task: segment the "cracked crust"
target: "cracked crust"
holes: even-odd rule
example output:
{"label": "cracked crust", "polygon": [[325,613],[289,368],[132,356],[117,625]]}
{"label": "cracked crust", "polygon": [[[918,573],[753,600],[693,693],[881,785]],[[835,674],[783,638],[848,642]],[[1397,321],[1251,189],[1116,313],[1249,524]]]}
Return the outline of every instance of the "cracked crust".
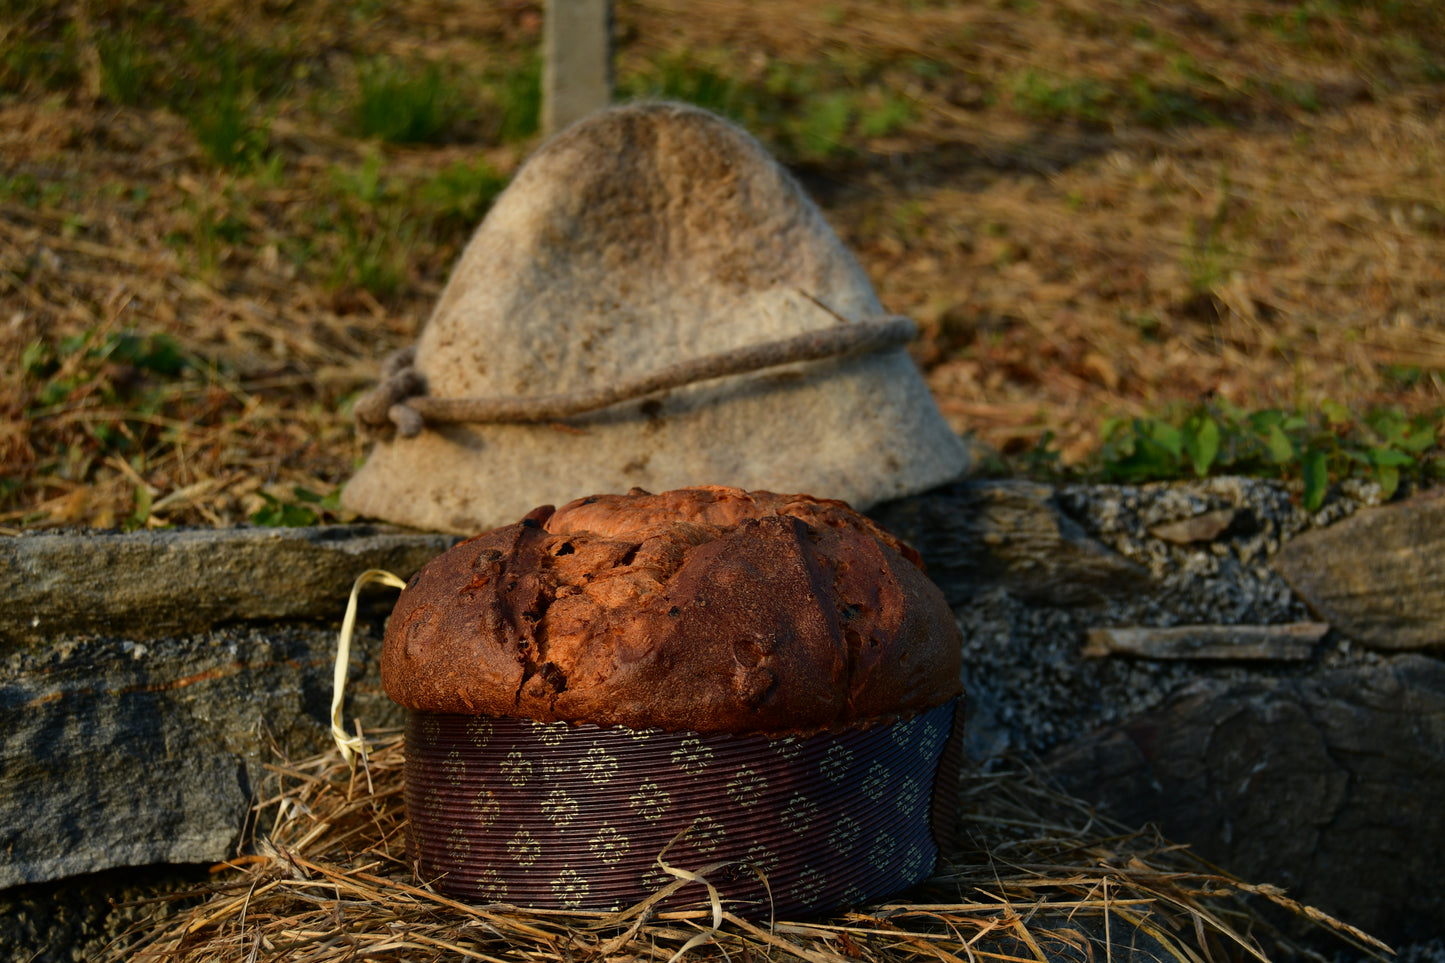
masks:
{"label": "cracked crust", "polygon": [[474,537],[435,559],[413,578],[397,603],[387,629],[382,660],[382,682],[391,698],[410,709],[702,732],[808,733],[887,720],[935,706],[958,694],[961,636],[943,596],[924,574],[917,554],[839,501],[708,486],[654,494],[602,495],[535,510],[520,522]]}

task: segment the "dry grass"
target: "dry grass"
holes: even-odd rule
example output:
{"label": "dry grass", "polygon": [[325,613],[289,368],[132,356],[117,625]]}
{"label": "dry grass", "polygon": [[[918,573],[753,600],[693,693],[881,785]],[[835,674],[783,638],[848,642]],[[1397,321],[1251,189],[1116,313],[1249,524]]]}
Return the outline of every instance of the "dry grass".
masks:
{"label": "dry grass", "polygon": [[[392,735],[373,742],[361,767],[347,767],[336,750],[303,762],[273,766],[259,805],[253,853],[216,867],[216,883],[156,902],[156,918],[121,939],[106,956],[114,961],[300,961],[469,959],[551,961],[670,959],[687,944],[693,957],[764,960],[799,958],[814,963],[937,961],[1028,963],[1048,959],[1113,960],[1134,951],[1146,959],[1197,963],[1313,956],[1278,933],[1258,907],[1265,904],[1311,922],[1377,959],[1388,947],[1268,887],[1245,885],[1156,836],[1116,826],[1026,772],[966,775],[961,792],[970,838],[953,856],[951,867],[896,901],[817,920],[750,922],[723,908],[723,924],[714,930],[712,907],[658,913],[651,905],[683,882],[620,914],[580,913],[462,904],[413,879],[405,859],[401,741]],[[193,902],[176,913],[168,910],[176,898]]]}
{"label": "dry grass", "polygon": [[[1199,0],[1172,4],[1097,0],[945,2],[618,0],[619,74],[627,89],[713,96],[756,131],[798,170],[877,285],[887,308],[923,322],[916,354],[950,422],[1009,452],[1054,431],[1067,461],[1082,461],[1096,445],[1102,419],[1220,396],[1242,405],[1394,404],[1434,412],[1445,400],[1445,14],[1430,0]],[[445,171],[483,159],[505,178],[535,145],[506,120],[542,23],[536,0],[481,4],[420,0],[393,8],[326,0],[256,6],[218,0],[172,0],[147,12],[117,0],[9,1],[0,22],[0,371],[0,530],[46,525],[234,524],[264,508],[334,491],[364,453],[346,414],[386,353],[414,338],[484,203],[434,190]],[[350,113],[362,72],[379,58],[436,65],[465,104],[440,143],[396,146],[358,138]],[[190,116],[220,117],[227,63],[238,64],[243,131],[223,164]],[[171,336],[188,364],[169,373],[111,351],[121,332]]]}

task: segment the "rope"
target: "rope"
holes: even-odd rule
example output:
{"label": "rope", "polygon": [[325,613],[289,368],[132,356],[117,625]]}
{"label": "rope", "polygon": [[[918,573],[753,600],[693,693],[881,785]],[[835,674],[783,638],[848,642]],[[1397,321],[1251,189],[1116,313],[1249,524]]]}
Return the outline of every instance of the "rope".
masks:
{"label": "rope", "polygon": [[427,396],[425,378],[414,369],[415,347],[404,348],[390,355],[383,364],[381,383],[356,403],[353,415],[364,434],[386,434],[394,428],[402,437],[415,437],[425,426],[450,423],[529,423],[554,421],[675,388],[727,376],[754,372],[793,363],[881,351],[907,343],[917,333],[914,322],[902,316],[885,316],[817,330],[792,337],[679,362],[646,375],[625,379],[607,386],[564,393],[526,397],[442,398]]}

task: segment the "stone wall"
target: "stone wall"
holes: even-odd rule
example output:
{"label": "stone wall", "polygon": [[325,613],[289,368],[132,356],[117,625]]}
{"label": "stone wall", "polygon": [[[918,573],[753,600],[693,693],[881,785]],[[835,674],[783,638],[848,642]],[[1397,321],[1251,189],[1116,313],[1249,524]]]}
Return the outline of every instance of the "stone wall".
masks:
{"label": "stone wall", "polygon": [[[1445,788],[1445,621],[1440,610],[1445,500],[1425,496],[1383,507],[1367,485],[1334,493],[1321,512],[1306,514],[1280,485],[1238,478],[1178,485],[1053,487],[1015,480],[966,482],[880,507],[872,514],[918,546],[964,627],[969,750],[976,765],[997,767],[1021,756],[1044,764],[1066,788],[1135,825],[1148,821],[1247,879],[1284,885],[1292,894],[1395,941],[1430,939],[1445,930],[1445,878],[1433,865],[1445,842],[1445,810],[1433,803]],[[39,534],[0,539],[0,581],[10,602],[0,613],[0,883],[0,917],[0,943],[26,959],[68,959],[80,919],[92,931],[119,924],[94,894],[136,882],[125,867],[210,863],[232,855],[263,765],[279,752],[299,755],[325,745],[336,626],[353,577],[372,566],[407,575],[455,539],[355,525],[328,529]],[[369,593],[353,651],[348,714],[376,728],[398,719],[378,687],[374,660],[394,591]]]}

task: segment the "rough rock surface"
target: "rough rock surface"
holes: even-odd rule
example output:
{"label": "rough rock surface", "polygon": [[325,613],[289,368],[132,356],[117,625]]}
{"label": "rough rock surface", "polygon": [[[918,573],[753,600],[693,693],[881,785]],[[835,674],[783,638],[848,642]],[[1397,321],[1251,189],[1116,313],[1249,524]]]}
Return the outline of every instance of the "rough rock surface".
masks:
{"label": "rough rock surface", "polygon": [[255,528],[82,533],[36,533],[0,539],[0,585],[5,586],[5,604],[0,607],[0,653],[7,644],[52,641],[62,635],[99,632],[141,640],[208,628],[221,623],[291,619],[334,619],[356,576],[370,567],[410,573],[455,542],[450,536],[410,533],[388,527],[360,525],[297,529]]}
{"label": "rough rock surface", "polygon": [[880,507],[874,514],[883,526],[909,542],[928,562],[930,575],[953,604],[961,604],[984,589],[999,586],[1020,600],[1058,606],[1091,603],[1135,593],[1148,587],[1149,573],[1087,536],[1079,524],[1060,512],[1052,486],[1026,481],[960,482],[922,495]]}
{"label": "rough rock surface", "polygon": [[[680,362],[882,315],[884,310],[862,270],[794,179],[746,133],[709,113],[683,105],[650,103],[598,113],[549,141],[523,166],[471,240],[417,345],[415,364],[434,397],[526,397],[595,388]],[[902,347],[870,355],[782,367],[698,384],[566,420],[566,425],[452,425],[378,443],[342,498],[352,511],[429,529],[470,533],[510,523],[536,506],[636,486],[653,492],[709,483],[843,499],[860,508],[928,488],[960,476],[967,464],[966,448],[943,420],[915,366]]]}
{"label": "rough rock surface", "polygon": [[[133,926],[151,921],[158,907],[151,900],[192,889],[210,879],[207,867],[163,865],[138,868],[130,867],[47,883],[0,890],[0,963],[71,963],[97,960],[113,942]],[[164,912],[173,913],[187,905],[183,901],[161,903]]]}
{"label": "rough rock surface", "polygon": [[[955,609],[964,637],[964,686],[969,695],[968,751],[982,763],[1011,751],[1038,754],[1062,742],[1157,706],[1172,690],[1203,674],[1231,678],[1290,671],[1274,665],[1247,667],[1235,662],[1080,658],[1087,630],[1098,627],[1298,623],[1309,618],[1306,610],[1266,561],[1283,536],[1309,527],[1311,520],[1279,485],[1243,479],[1214,479],[1188,485],[1051,487],[1027,482],[978,480],[875,508],[871,515],[918,548]],[[1235,506],[1252,519],[1219,542],[1180,545],[1149,534],[1152,527]],[[1353,510],[1354,502],[1336,497],[1325,511],[1341,514]],[[1326,656],[1341,643],[1325,641]]]}
{"label": "rough rock surface", "polygon": [[1130,825],[1156,822],[1169,839],[1188,841],[1202,856],[1245,878],[1283,885],[1292,896],[1380,934],[1419,939],[1439,935],[1438,922],[1445,919],[1445,878],[1438,865],[1445,836],[1445,738],[1445,662],[1418,656],[1403,656],[1375,665],[1354,665],[1289,679],[1202,680],[1177,693],[1163,707],[1072,743],[1049,758],[1049,768],[1068,790],[1099,804]]}
{"label": "rough rock surface", "polygon": [[1445,493],[1436,490],[1399,503],[1364,511],[1337,525],[1304,535],[1282,548],[1273,565],[1314,611],[1350,637],[1376,648],[1396,651],[1445,646]]}
{"label": "rough rock surface", "polygon": [[[1379,496],[1374,486],[1353,484],[1334,490],[1319,513],[1304,512],[1283,485],[1245,479],[1213,479],[1195,483],[1138,486],[1068,486],[1056,492],[1009,482],[975,481],[951,488],[960,514],[950,521],[946,502],[920,508],[940,493],[875,510],[879,520],[920,519],[910,530],[931,569],[939,565],[964,633],[964,683],[969,694],[968,751],[981,766],[1003,765],[1008,751],[1049,759],[1068,787],[1130,823],[1162,819],[1169,838],[1198,846],[1228,869],[1254,881],[1279,884],[1388,940],[1407,941],[1441,935],[1445,894],[1433,856],[1445,847],[1445,819],[1433,805],[1445,773],[1445,666],[1423,654],[1391,659],[1334,629],[1312,646],[1306,658],[1283,660],[1220,659],[1217,646],[1204,658],[1082,657],[1090,631],[1125,627],[1252,626],[1254,635],[1297,632],[1310,613],[1271,563],[1283,547],[1372,508]],[[1041,543],[1047,580],[1095,585],[1095,551],[1112,552],[1145,573],[1133,590],[1040,595],[1017,573],[1031,569],[1021,547]],[[1010,503],[1026,534],[1016,540],[987,506]],[[1056,525],[1066,544],[1036,538],[1050,511],[1077,525]]]}
{"label": "rough rock surface", "polygon": [[[0,583],[6,586],[7,603],[0,611],[0,848],[0,888],[117,867],[224,859],[236,839],[272,741],[292,752],[319,747],[326,731],[337,623],[356,575],[379,566],[405,577],[451,544],[454,538],[351,526],[300,530],[239,529],[86,534],[67,532],[0,538]],[[395,595],[375,591],[352,654],[357,708],[370,725],[397,721],[373,671],[363,671],[379,654],[380,624]]]}
{"label": "rough rock surface", "polygon": [[[72,637],[7,653],[0,665],[0,809],[0,888],[126,866],[217,861],[231,855],[265,762],[274,761],[273,744],[301,754],[320,749],[326,739],[336,638],[334,628],[285,625],[231,627],[188,636],[135,641],[113,637]],[[400,717],[381,691],[374,665],[380,650],[379,629],[366,625],[352,647],[354,679],[347,713],[371,726],[399,725]]]}

